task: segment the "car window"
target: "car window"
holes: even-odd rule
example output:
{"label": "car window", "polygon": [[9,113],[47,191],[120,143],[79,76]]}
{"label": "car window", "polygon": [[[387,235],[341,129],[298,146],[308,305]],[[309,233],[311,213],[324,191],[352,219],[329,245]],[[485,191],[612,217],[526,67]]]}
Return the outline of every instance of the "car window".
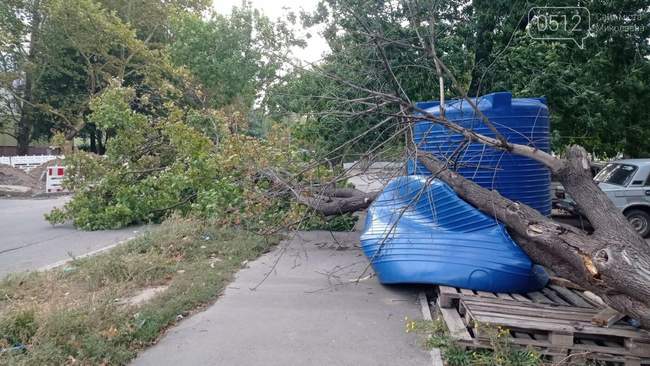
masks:
{"label": "car window", "polygon": [[650,186],[650,173],[649,173],[644,185],[646,186]]}
{"label": "car window", "polygon": [[626,186],[629,182],[638,168],[635,165],[615,163],[611,163],[606,166],[598,173],[594,179],[595,181],[600,182],[622,186]]}

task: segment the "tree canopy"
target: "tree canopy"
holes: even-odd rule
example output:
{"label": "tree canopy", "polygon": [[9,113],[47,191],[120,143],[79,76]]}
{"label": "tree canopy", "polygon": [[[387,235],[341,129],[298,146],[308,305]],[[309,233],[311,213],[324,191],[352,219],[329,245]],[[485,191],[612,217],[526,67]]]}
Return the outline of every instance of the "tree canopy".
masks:
{"label": "tree canopy", "polygon": [[[533,39],[527,34],[529,11],[534,5],[525,1],[422,1],[416,10],[412,2],[370,2],[323,0],[313,14],[303,14],[304,26],[325,26],[324,35],[333,51],[316,68],[296,70],[278,89],[273,109],[308,115],[300,130],[309,141],[327,151],[367,128],[381,122],[381,118],[367,116],[352,118],[361,104],[349,102],[367,95],[364,90],[343,84],[335,79],[347,80],[363,88],[395,93],[392,77],[384,67],[387,62],[406,94],[416,101],[441,99],[435,78],[435,67],[419,48],[418,29],[434,26],[436,49],[463,88],[473,97],[497,91],[511,90],[517,97],[546,96],[551,110],[554,149],[560,151],[569,144],[579,143],[598,155],[613,156],[620,152],[633,157],[647,156],[650,152],[648,133],[648,74],[650,67],[648,14],[646,1],[587,1],[580,4],[590,10],[592,24],[582,49],[570,41]],[[377,137],[369,134],[356,148],[365,151]],[[541,2],[534,6],[577,6],[569,2]],[[445,81],[447,98],[455,95],[450,79]],[[382,35],[373,38],[370,33]],[[332,131],[344,131],[336,135]]]}
{"label": "tree canopy", "polygon": [[[56,222],[71,219],[81,226],[91,228],[110,227],[163,218],[170,211],[215,210],[206,197],[219,201],[219,188],[232,200],[261,200],[269,210],[273,200],[261,193],[269,181],[282,182],[294,171],[296,180],[331,178],[342,161],[369,159],[380,153],[385,160],[398,159],[408,141],[408,123],[387,123],[405,108],[380,96],[395,95],[413,102],[458,97],[458,90],[466,90],[471,97],[508,89],[518,96],[546,96],[551,110],[553,147],[558,153],[568,144],[579,143],[600,156],[627,155],[640,158],[650,153],[648,118],[650,55],[647,5],[642,1],[588,1],[581,4],[591,11],[592,27],[585,33],[584,48],[565,40],[534,39],[529,36],[531,3],[518,0],[377,1],[321,0],[315,11],[272,20],[245,2],[227,15],[210,12],[208,0],[141,1],[103,0],[10,0],[0,3],[0,127],[16,136],[22,153],[31,139],[43,136],[63,145],[74,172],[69,183],[79,193],[68,208],[50,217]],[[307,44],[294,29],[301,26],[306,30],[320,29],[331,51],[320,61],[310,66],[292,59],[292,49]],[[439,88],[438,62],[432,62],[427,45],[435,45],[434,53],[444,62],[443,89]],[[106,156],[102,159],[72,151],[75,138],[82,149]],[[282,166],[280,177],[264,173],[273,163]],[[242,157],[258,162],[254,171],[231,163],[246,165]],[[548,2],[534,5],[570,6],[569,2]],[[288,208],[284,191],[280,205]],[[254,153],[275,156],[268,160]]]}

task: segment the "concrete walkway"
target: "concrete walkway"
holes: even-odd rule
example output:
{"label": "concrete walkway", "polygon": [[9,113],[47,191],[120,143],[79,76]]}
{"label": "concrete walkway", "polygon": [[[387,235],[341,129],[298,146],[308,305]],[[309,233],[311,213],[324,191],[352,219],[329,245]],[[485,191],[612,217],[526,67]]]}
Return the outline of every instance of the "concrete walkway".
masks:
{"label": "concrete walkway", "polygon": [[[358,247],[358,233],[336,233],[337,244],[329,232],[296,233],[292,240],[285,242],[241,271],[216,303],[206,310],[191,317],[170,330],[157,345],[145,351],[134,361],[134,365],[254,365],[275,366],[305,365],[342,366],[414,365],[423,366],[432,364],[429,354],[418,344],[417,335],[405,333],[405,317],[421,320],[422,316],[417,297],[419,289],[400,287],[386,287],[379,284],[376,278],[363,276],[361,282],[353,283],[366,268],[368,262]],[[277,261],[276,267],[256,290],[252,290],[271,270]]]}

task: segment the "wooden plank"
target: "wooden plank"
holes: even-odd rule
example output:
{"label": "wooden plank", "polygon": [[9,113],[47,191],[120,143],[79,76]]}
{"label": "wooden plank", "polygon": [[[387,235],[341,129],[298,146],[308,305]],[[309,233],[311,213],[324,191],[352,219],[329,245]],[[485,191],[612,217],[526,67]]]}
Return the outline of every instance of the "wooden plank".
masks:
{"label": "wooden plank", "polygon": [[549,331],[572,332],[575,328],[566,322],[559,324],[555,321],[541,322],[537,320],[531,320],[529,317],[503,314],[485,313],[478,312],[473,309],[466,307],[467,312],[466,317],[472,320],[472,322],[495,325],[500,325],[516,329],[537,329]]}
{"label": "wooden plank", "polygon": [[502,293],[496,293],[496,295],[499,299],[508,300],[514,301],[515,300],[510,294]]}
{"label": "wooden plank", "polygon": [[520,294],[512,293],[511,295],[514,299],[519,301],[522,302],[532,302],[532,300]]}
{"label": "wooden plank", "polygon": [[498,297],[494,294],[489,292],[481,291],[476,291],[479,296],[482,297],[492,298],[496,298]]}
{"label": "wooden plank", "polygon": [[458,299],[459,295],[455,287],[445,286],[440,285],[442,286],[438,286],[438,299],[439,299],[438,303],[440,307],[447,308],[451,308],[453,305],[455,299]]}
{"label": "wooden plank", "polygon": [[549,340],[552,345],[558,347],[564,348],[568,348],[573,345],[574,338],[573,337],[573,333],[569,332],[552,332],[549,336]]}
{"label": "wooden plank", "polygon": [[[587,359],[598,360],[606,362],[618,362],[623,363],[626,356],[631,357],[623,352],[621,347],[610,348],[591,344],[576,344],[574,339],[574,345],[567,346],[571,353],[589,353],[586,357]],[[560,346],[553,347],[550,342],[531,339],[523,336],[519,338],[509,338],[509,342],[515,346],[524,347],[530,347],[528,346],[538,347],[539,352],[544,355],[553,356],[558,356],[557,361],[562,360],[567,354],[566,348],[563,353]],[[490,338],[486,336],[475,339],[473,343],[466,343],[467,346],[474,348],[483,348],[492,349]],[[650,364],[650,358],[640,358],[642,365],[646,365]]]}
{"label": "wooden plank", "polygon": [[456,310],[452,309],[439,307],[442,316],[449,331],[452,338],[456,340],[467,341],[472,341],[472,338],[467,329],[460,316]]}
{"label": "wooden plank", "polygon": [[624,366],[641,366],[641,362],[640,358],[634,357],[625,357]]}
{"label": "wooden plank", "polygon": [[477,322],[482,323],[500,325],[517,329],[533,329],[562,332],[579,332],[585,334],[603,335],[624,337],[628,339],[643,338],[647,341],[647,336],[633,328],[628,329],[623,327],[617,328],[605,328],[592,326],[590,323],[555,320],[532,321],[530,317],[501,314],[477,314],[468,309],[468,313]]}
{"label": "wooden plank", "polygon": [[552,290],[548,288],[544,288],[542,291],[543,294],[549,298],[555,303],[562,305],[568,306],[572,304],[570,304],[562,299],[557,293]]}
{"label": "wooden plank", "polygon": [[591,322],[596,325],[606,327],[610,327],[623,318],[625,315],[610,307],[607,307],[599,312],[592,318]]}
{"label": "wooden plank", "polygon": [[550,299],[540,292],[535,291],[537,292],[531,292],[527,293],[527,296],[534,302],[538,303],[542,303],[553,304],[554,302]]}
{"label": "wooden plank", "polygon": [[476,296],[476,294],[471,290],[467,289],[463,289],[461,288],[460,290],[462,295]]}
{"label": "wooden plank", "polygon": [[555,285],[551,285],[550,288],[554,290],[562,297],[572,305],[580,307],[590,308],[594,308],[594,306],[586,301],[581,297],[572,291],[566,288],[559,286]]}
{"label": "wooden plank", "polygon": [[496,309],[507,309],[511,308],[524,309],[529,311],[531,315],[534,315],[536,311],[543,311],[561,314],[573,314],[586,318],[590,323],[591,319],[598,313],[593,309],[589,309],[573,307],[559,306],[554,306],[549,304],[523,303],[518,302],[494,300],[490,301],[484,301],[488,299],[468,299],[464,299],[464,302],[470,306],[476,306],[493,307]]}
{"label": "wooden plank", "polygon": [[478,305],[493,305],[497,307],[519,307],[529,309],[533,312],[539,309],[541,309],[588,315],[592,317],[597,314],[597,309],[580,308],[572,306],[560,306],[562,305],[555,306],[551,304],[514,302],[497,299],[479,298],[473,297],[475,298],[466,298],[462,300],[465,301],[469,304]]}
{"label": "wooden plank", "polygon": [[[612,348],[598,345],[594,343],[592,344],[576,344],[574,339],[574,344],[567,344],[563,345],[559,344],[553,345],[548,341],[542,341],[523,336],[515,338],[508,338],[511,344],[522,346],[530,346],[541,347],[541,354],[548,354],[565,355],[568,349],[573,353],[579,353],[590,352],[588,358],[595,359],[600,359],[610,361],[615,361],[629,355],[625,349],[621,347],[616,347]],[[487,348],[491,348],[490,342],[490,338],[486,336],[481,336],[477,340],[479,343],[484,344]],[[527,333],[516,333],[519,335]]]}
{"label": "wooden plank", "polygon": [[650,357],[650,343],[640,342],[636,340],[627,338],[624,341],[624,347],[628,350],[631,355],[635,356],[646,357]]}
{"label": "wooden plank", "polygon": [[574,344],[571,348],[576,351],[583,351],[603,353],[609,354],[624,355],[628,355],[629,353],[627,350],[619,345],[615,345],[614,347],[608,346],[602,346],[598,345],[595,341],[587,339],[580,339],[578,343]]}
{"label": "wooden plank", "polygon": [[550,349],[561,354],[552,358],[555,363],[562,363],[566,358],[561,356],[567,354],[570,348],[573,344],[573,334],[569,332],[552,332],[549,336],[549,340],[552,346],[551,345]]}
{"label": "wooden plank", "polygon": [[526,316],[533,320],[543,321],[547,319],[556,319],[563,320],[574,323],[578,321],[585,322],[591,322],[592,316],[588,314],[570,313],[559,311],[555,311],[543,309],[539,309],[535,310],[535,313],[531,313],[531,309],[519,307],[505,307],[499,308],[492,306],[471,305],[471,310],[484,313],[492,313],[496,315],[501,314],[506,314]]}
{"label": "wooden plank", "polygon": [[471,313],[478,322],[484,322],[483,318],[500,318],[526,321],[530,323],[539,324],[538,328],[534,328],[532,329],[553,330],[545,327],[548,325],[556,325],[567,326],[561,330],[572,329],[579,329],[584,322],[574,321],[567,319],[543,318],[532,316],[529,314],[524,314],[524,315],[512,313],[498,313],[472,308]]}

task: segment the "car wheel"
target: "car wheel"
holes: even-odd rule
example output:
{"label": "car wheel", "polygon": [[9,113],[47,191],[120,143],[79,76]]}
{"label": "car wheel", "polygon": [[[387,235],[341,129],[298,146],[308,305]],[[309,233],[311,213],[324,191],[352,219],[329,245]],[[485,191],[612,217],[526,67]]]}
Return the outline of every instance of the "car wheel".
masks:
{"label": "car wheel", "polygon": [[644,211],[634,209],[629,211],[624,214],[634,229],[643,237],[647,237],[650,233],[650,214]]}

